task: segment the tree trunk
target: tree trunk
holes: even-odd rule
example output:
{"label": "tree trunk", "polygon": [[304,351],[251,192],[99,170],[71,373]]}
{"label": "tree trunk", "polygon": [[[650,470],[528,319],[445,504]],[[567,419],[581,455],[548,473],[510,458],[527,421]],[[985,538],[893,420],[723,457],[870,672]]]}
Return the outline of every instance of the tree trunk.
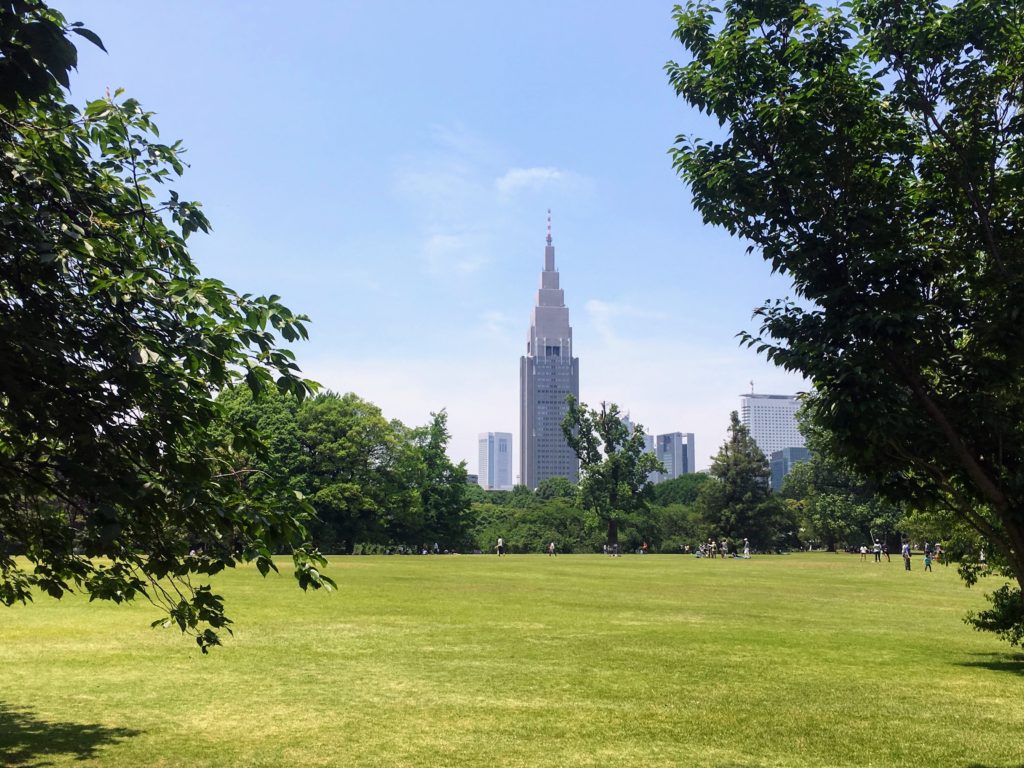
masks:
{"label": "tree trunk", "polygon": [[607,539],[609,547],[618,544],[618,530],[617,521],[611,519],[608,523]]}

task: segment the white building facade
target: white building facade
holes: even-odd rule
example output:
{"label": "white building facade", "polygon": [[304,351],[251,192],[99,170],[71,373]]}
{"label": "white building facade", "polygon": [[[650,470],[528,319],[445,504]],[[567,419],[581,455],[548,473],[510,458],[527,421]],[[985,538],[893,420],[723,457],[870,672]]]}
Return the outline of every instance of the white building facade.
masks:
{"label": "white building facade", "polygon": [[501,432],[488,432],[478,434],[478,484],[486,490],[511,490],[513,486],[512,434]]}
{"label": "white building facade", "polygon": [[766,457],[771,457],[774,452],[789,448],[805,446],[804,436],[798,431],[795,415],[801,404],[796,396],[761,394],[741,394],[740,420],[747,427],[752,437]]}

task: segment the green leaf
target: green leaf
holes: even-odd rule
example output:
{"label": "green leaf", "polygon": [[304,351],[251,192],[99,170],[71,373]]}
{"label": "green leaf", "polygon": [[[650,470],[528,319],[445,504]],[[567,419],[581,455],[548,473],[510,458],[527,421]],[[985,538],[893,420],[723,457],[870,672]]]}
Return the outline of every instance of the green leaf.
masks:
{"label": "green leaf", "polygon": [[69,30],[85,38],[105,52],[107,52],[99,36],[90,30],[80,27],[75,27]]}

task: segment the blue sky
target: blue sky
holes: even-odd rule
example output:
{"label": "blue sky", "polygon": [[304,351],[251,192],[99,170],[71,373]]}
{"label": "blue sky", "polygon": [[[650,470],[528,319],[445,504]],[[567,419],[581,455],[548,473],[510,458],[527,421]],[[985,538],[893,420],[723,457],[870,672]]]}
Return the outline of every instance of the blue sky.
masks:
{"label": "blue sky", "polygon": [[674,97],[661,67],[684,52],[672,38],[671,2],[307,2],[127,3],[110,0],[54,0],[70,20],[81,20],[104,39],[108,55],[81,41],[79,74],[72,81],[72,99],[81,102],[120,86],[156,113],[163,139],[183,139],[191,166],[177,188],[202,203],[215,228],[212,235],[190,241],[201,270],[243,291],[280,294],[291,308],[311,315],[311,340],[295,349],[305,373],[335,391],[354,391],[410,425],[424,423],[432,410],[447,408],[453,437],[450,453],[476,471],[476,433],[508,430],[518,442],[518,367],[543,258],[546,209],[552,208],[554,245],[574,331],[584,401],[616,401],[651,432],[695,432],[698,466],[704,467],[724,439],[729,414],[754,379],[757,392],[793,393],[807,386],[736,343],[737,331],[756,328],[750,313],[766,299],[788,295],[789,285],[726,233],[703,226],[666,154],[677,134],[713,135],[717,128]]}

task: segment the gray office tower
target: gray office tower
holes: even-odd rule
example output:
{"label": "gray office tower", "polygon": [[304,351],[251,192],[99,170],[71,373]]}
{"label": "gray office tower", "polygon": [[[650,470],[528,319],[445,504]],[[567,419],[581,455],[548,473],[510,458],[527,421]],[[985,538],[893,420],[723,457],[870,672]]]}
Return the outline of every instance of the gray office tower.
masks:
{"label": "gray office tower", "polygon": [[579,396],[578,359],[572,356],[572,333],[563,291],[559,286],[559,274],[555,267],[555,250],[552,244],[549,210],[544,264],[536,305],[533,310],[526,355],[521,358],[520,373],[520,427],[521,483],[534,490],[540,481],[555,476],[565,477],[574,483],[578,482],[579,468],[578,459],[562,434],[561,423],[567,411],[567,395]]}
{"label": "gray office tower", "polygon": [[695,456],[694,433],[675,433],[658,435],[656,439],[656,455],[666,468],[666,473],[658,473],[657,482],[673,479],[682,475],[695,472]]}

